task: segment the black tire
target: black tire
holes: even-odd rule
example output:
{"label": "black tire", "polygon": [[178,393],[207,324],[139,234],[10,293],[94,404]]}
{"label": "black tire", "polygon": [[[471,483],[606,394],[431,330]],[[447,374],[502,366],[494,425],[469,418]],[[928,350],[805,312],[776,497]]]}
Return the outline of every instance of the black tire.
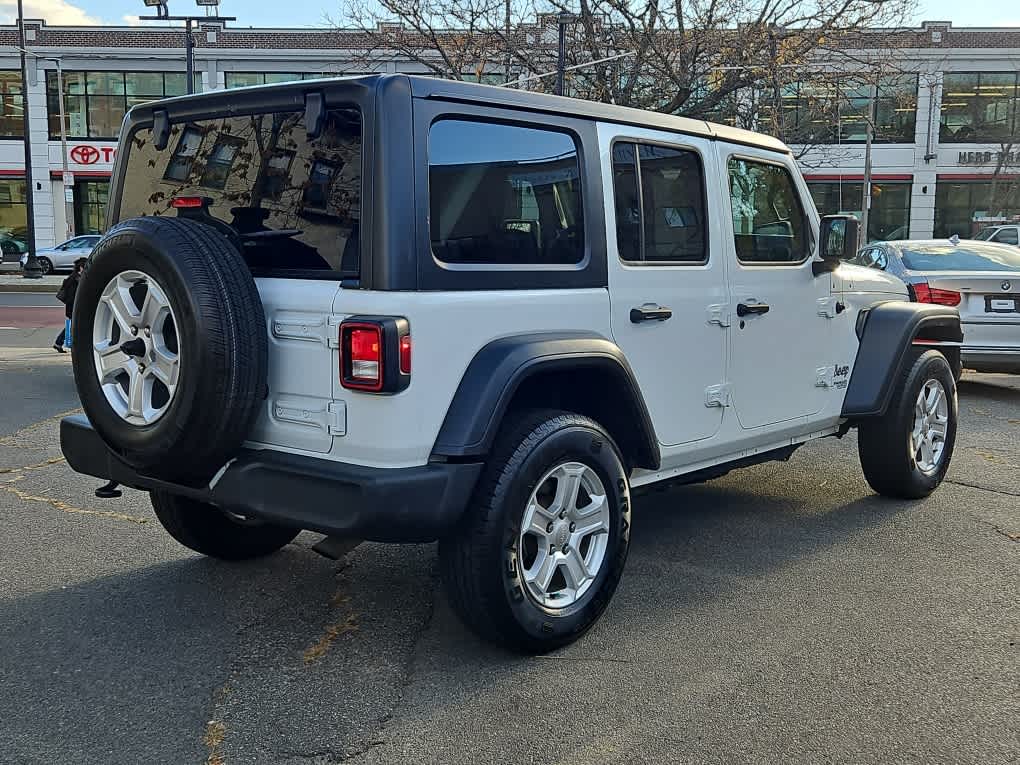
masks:
{"label": "black tire", "polygon": [[[237,451],[249,432],[265,396],[268,359],[266,323],[259,293],[239,251],[220,234],[201,223],[174,218],[146,217],[128,220],[114,227],[95,248],[76,295],[72,332],[77,341],[73,364],[78,392],[87,416],[105,443],[129,465],[165,479],[199,483],[210,477]],[[162,417],[147,425],[129,423],[112,408],[99,384],[92,353],[81,351],[91,344],[96,311],[102,291],[115,276],[129,270],[141,272],[161,285],[176,316],[180,366],[176,393]]]}
{"label": "black tire", "polygon": [[[439,555],[442,580],[452,606],[467,625],[482,638],[522,653],[543,653],[578,640],[599,618],[612,597],[623,571],[629,547],[630,531],[630,500],[627,473],[615,442],[599,424],[585,416],[559,411],[532,411],[513,416],[500,434],[457,534],[440,540]],[[603,484],[609,504],[608,542],[600,569],[586,591],[573,604],[561,609],[547,608],[531,596],[520,575],[522,560],[519,535],[527,502],[539,481],[552,467],[566,462],[579,462],[594,470]]]}
{"label": "black tire", "polygon": [[42,257],[37,257],[37,261],[43,275],[48,275],[54,272],[54,268],[52,262],[48,258]]}
{"label": "black tire", "polygon": [[[877,493],[894,498],[913,499],[923,498],[936,489],[944,478],[949,467],[955,444],[958,412],[957,392],[953,370],[944,356],[937,351],[930,350],[917,355],[906,367],[894,390],[888,411],[884,417],[863,421],[859,427],[858,442],[861,466],[868,483]],[[919,467],[911,441],[911,432],[914,426],[915,405],[922,388],[930,380],[939,381],[946,395],[948,414],[943,450],[936,469],[926,472]]]}
{"label": "black tire", "polygon": [[207,556],[227,560],[243,560],[265,556],[277,551],[295,538],[300,530],[265,523],[247,522],[233,518],[215,506],[161,491],[152,491],[150,497],[154,511],[160,522],[173,538],[186,547]]}

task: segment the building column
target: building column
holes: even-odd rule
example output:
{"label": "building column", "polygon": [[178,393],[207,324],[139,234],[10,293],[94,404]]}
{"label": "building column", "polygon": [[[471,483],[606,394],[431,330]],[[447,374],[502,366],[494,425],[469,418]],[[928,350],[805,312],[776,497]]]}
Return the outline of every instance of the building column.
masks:
{"label": "building column", "polygon": [[912,187],[909,234],[910,238],[931,238],[933,234],[937,161],[932,157],[926,158],[926,154],[937,155],[938,143],[938,120],[941,91],[941,72],[927,70],[919,72],[915,136],[913,182]]}
{"label": "building column", "polygon": [[[27,222],[34,227],[35,239],[37,249],[51,246],[63,240],[64,231],[55,232],[53,185],[50,178],[49,135],[45,72],[39,66],[39,62],[30,56],[28,66],[30,70],[26,90],[28,101],[28,124],[32,146],[32,170],[34,181],[32,189],[26,189],[26,193],[33,193],[34,213],[35,220]],[[58,203],[63,204],[62,198]]]}

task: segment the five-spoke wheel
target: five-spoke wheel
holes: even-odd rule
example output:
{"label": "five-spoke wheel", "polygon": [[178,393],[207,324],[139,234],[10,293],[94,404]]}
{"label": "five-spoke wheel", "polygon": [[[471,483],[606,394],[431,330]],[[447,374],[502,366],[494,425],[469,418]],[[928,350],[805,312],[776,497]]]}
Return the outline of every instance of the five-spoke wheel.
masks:
{"label": "five-spoke wheel", "polygon": [[108,282],[100,295],[93,327],[93,353],[96,373],[108,403],[121,418],[134,425],[150,425],[163,415],[173,400],[179,380],[181,359],[175,315],[165,291],[154,278],[136,270],[128,270],[120,273]]}

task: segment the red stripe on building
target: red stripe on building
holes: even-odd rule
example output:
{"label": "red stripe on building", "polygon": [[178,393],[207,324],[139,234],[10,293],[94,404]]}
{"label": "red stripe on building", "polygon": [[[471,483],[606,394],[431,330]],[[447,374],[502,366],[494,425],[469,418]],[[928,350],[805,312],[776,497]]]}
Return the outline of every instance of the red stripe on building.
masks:
{"label": "red stripe on building", "polygon": [[981,174],[975,173],[966,173],[956,174],[949,173],[936,175],[937,181],[946,181],[950,182],[957,181],[984,181],[989,182],[996,178],[1001,179],[1020,179],[1020,174],[1016,173],[1001,173],[997,175],[990,173]]}
{"label": "red stripe on building", "polygon": [[[75,177],[90,178],[111,178],[111,171],[84,171],[75,170],[70,171]],[[51,178],[59,179],[62,178],[62,171],[58,170],[51,170],[50,173]]]}

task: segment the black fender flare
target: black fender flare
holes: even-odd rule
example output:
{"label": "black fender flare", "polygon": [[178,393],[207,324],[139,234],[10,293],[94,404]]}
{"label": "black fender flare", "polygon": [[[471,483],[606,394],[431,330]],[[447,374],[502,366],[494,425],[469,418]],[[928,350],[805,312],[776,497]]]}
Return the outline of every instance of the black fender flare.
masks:
{"label": "black fender flare", "polygon": [[856,360],[842,408],[842,417],[857,419],[883,416],[887,411],[896,381],[901,377],[913,346],[939,348],[942,343],[948,348],[957,348],[964,338],[957,309],[948,306],[901,301],[883,302],[863,311],[858,321],[857,332],[860,342]]}
{"label": "black fender flare", "polygon": [[613,406],[625,407],[634,437],[629,462],[634,467],[657,469],[660,463],[660,453],[653,425],[635,376],[622,351],[615,343],[596,333],[584,332],[542,333],[508,336],[491,341],[477,352],[468,366],[455,393],[433,448],[432,459],[459,460],[484,458],[490,451],[504,416],[516,392],[525,381],[539,374],[597,369],[608,374],[613,381],[614,393],[620,397]]}

